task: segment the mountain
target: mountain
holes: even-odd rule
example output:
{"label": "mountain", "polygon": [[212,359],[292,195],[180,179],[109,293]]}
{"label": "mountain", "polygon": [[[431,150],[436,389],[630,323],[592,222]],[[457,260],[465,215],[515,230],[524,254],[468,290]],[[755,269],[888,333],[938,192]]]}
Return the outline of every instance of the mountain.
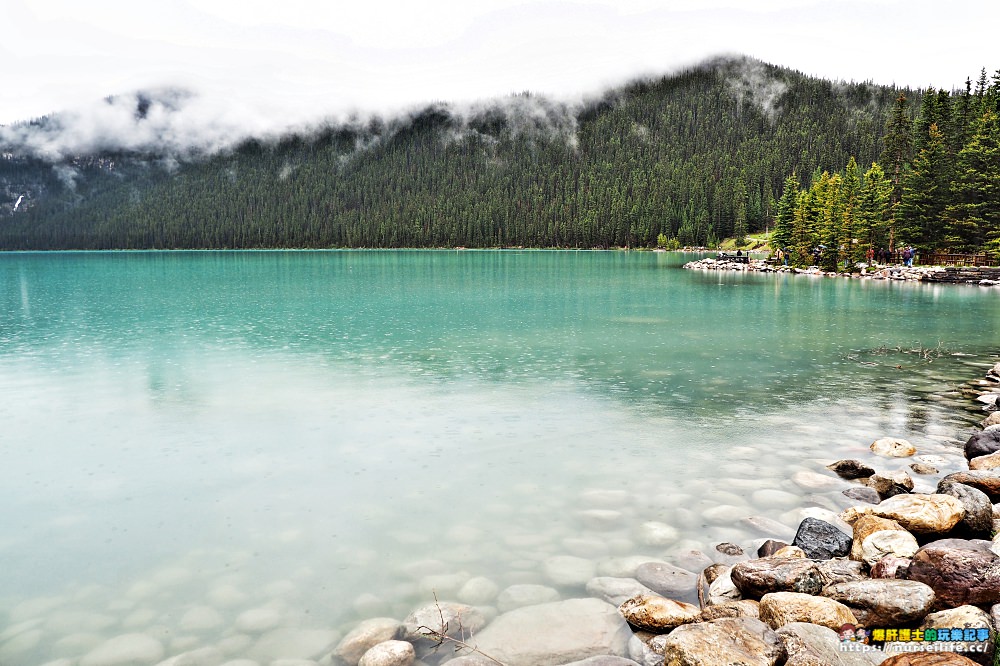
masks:
{"label": "mountain", "polygon": [[[753,231],[771,225],[786,176],[842,166],[853,156],[863,166],[879,158],[888,114],[900,93],[919,101],[919,93],[866,83],[834,83],[747,58],[726,58],[657,79],[635,81],[579,103],[558,102],[527,93],[467,107],[434,104],[397,118],[356,118],[282,136],[185,143],[169,114],[182,112],[187,97],[173,92],[163,102],[155,94],[108,102],[127,131],[99,130],[54,116],[0,131],[0,249],[35,249],[339,247],[578,247],[653,246],[661,235],[684,244],[704,244],[743,229]],[[58,141],[84,134],[88,141]]]}

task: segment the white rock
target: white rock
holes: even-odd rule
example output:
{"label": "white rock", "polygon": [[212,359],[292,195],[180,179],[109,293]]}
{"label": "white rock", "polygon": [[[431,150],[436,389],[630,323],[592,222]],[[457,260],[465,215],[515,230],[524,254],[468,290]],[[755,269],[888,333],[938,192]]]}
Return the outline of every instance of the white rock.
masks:
{"label": "white rock", "polygon": [[791,508],[802,504],[802,499],[799,495],[775,489],[763,489],[754,492],[751,497],[751,501],[754,505],[762,507],[785,508]]}
{"label": "white rock", "polygon": [[550,582],[557,586],[582,587],[595,575],[596,566],[592,561],[572,556],[555,556],[546,559],[543,565],[544,574]]}
{"label": "white rock", "polygon": [[253,638],[245,634],[238,634],[226,637],[218,641],[216,645],[226,656],[231,656],[240,655],[246,652],[253,642]]}
{"label": "white rock", "polygon": [[604,559],[598,562],[597,569],[597,574],[601,576],[624,578],[629,578],[634,577],[639,566],[646,563],[651,563],[666,564],[665,561],[657,558],[645,556],[625,556],[623,557],[615,557]]}
{"label": "white rock", "polygon": [[358,666],[409,666],[415,661],[415,651],[412,644],[406,641],[392,640],[377,644],[366,652],[361,658]]}
{"label": "white rock", "polygon": [[344,637],[334,650],[334,655],[347,666],[356,666],[364,654],[373,647],[386,641],[394,640],[399,634],[403,624],[392,618],[372,618],[361,622]]}
{"label": "white rock", "polygon": [[802,470],[795,472],[792,476],[792,482],[805,489],[812,490],[828,489],[837,485],[837,480],[830,476],[807,470]]}
{"label": "white rock", "polygon": [[491,603],[497,596],[499,592],[499,588],[497,584],[488,578],[482,577],[474,577],[465,582],[457,593],[456,598],[461,602],[472,605],[485,605]]}
{"label": "white rock", "polygon": [[44,634],[42,630],[38,629],[32,629],[18,634],[5,642],[0,647],[0,664],[4,664],[4,666],[8,663],[16,664],[19,656],[31,651],[39,645]]}
{"label": "white rock", "polygon": [[202,632],[214,629],[222,624],[224,620],[220,613],[214,609],[208,606],[199,606],[190,609],[183,615],[179,621],[179,628],[184,631],[198,632]]}
{"label": "white rock", "polygon": [[887,555],[893,555],[904,558],[910,558],[919,548],[916,538],[908,532],[903,530],[880,530],[869,535],[863,540],[861,546],[862,558],[870,567]]}
{"label": "white rock", "polygon": [[77,657],[92,650],[102,643],[105,639],[101,635],[90,633],[77,632],[64,636],[53,643],[50,651],[53,656],[62,657]]}
{"label": "white rock", "polygon": [[80,666],[139,666],[158,663],[164,657],[164,647],[159,641],[145,634],[132,633],[118,636],[107,641],[87,653],[80,661]]}
{"label": "white rock", "polygon": [[870,446],[871,451],[877,455],[892,457],[908,457],[916,454],[916,449],[911,443],[904,439],[887,437],[876,440]]}
{"label": "white rock", "polygon": [[586,528],[598,531],[614,530],[621,527],[622,519],[622,514],[618,511],[606,509],[592,509],[578,512],[578,515],[582,523]]}
{"label": "white rock", "polygon": [[235,659],[223,663],[219,666],[260,666],[259,662],[253,660],[247,659]]}
{"label": "white rock", "polygon": [[600,508],[618,508],[626,505],[630,500],[630,496],[628,492],[623,490],[613,490],[593,489],[580,494],[580,503],[585,506]]}
{"label": "white rock", "polygon": [[636,539],[639,543],[647,546],[660,547],[664,547],[669,545],[676,541],[679,537],[679,533],[676,528],[665,523],[654,521],[650,521],[640,524],[636,532]]}
{"label": "white rock", "polygon": [[281,613],[273,608],[263,607],[246,610],[235,619],[235,627],[238,631],[249,634],[260,634],[275,628],[281,624],[283,617]]}
{"label": "white rock", "polygon": [[552,588],[540,585],[530,584],[520,584],[510,586],[501,592],[497,600],[497,606],[500,611],[505,613],[522,607],[547,603],[557,601],[560,597],[559,592]]}

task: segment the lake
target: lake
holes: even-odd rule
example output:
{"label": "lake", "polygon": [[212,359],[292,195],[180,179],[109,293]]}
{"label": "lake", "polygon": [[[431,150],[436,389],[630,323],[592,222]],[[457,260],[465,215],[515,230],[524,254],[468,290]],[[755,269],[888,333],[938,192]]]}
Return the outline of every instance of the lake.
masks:
{"label": "lake", "polygon": [[[288,251],[276,252],[0,253],[0,438],[4,481],[0,489],[0,662],[7,666],[45,663],[90,666],[106,640],[139,633],[161,644],[163,657],[210,646],[229,659],[316,658],[356,620],[377,615],[397,618],[439,597],[468,597],[469,579],[485,590],[539,583],[565,598],[583,595],[586,576],[612,572],[636,554],[688,566],[726,540],[752,550],[767,536],[790,538],[805,515],[826,516],[851,504],[840,492],[851,485],[824,469],[833,460],[865,455],[875,437],[904,436],[944,472],[962,466],[957,441],[966,439],[978,414],[958,389],[995,360],[1000,322],[998,291],[971,287],[681,270],[686,255],[644,252],[496,251]],[[884,460],[883,469],[904,469],[910,460]],[[918,492],[932,483],[917,477]]]}

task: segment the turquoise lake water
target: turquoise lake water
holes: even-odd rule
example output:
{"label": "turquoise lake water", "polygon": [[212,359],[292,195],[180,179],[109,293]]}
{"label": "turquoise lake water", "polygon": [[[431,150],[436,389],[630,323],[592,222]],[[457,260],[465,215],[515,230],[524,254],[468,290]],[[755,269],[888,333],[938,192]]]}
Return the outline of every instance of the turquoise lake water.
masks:
{"label": "turquoise lake water", "polygon": [[[751,548],[768,535],[746,519],[761,515],[792,534],[801,516],[835,512],[850,504],[839,492],[850,485],[825,472],[825,463],[865,453],[874,437],[905,436],[945,470],[962,462],[955,443],[966,438],[977,416],[956,389],[994,361],[1000,342],[1000,289],[681,270],[689,256],[659,253],[508,251],[347,251],[343,252],[199,252],[0,254],[0,443],[5,481],[0,486],[0,663],[16,666],[63,658],[69,666],[111,637],[139,632],[157,638],[167,656],[210,645],[233,657],[254,652],[267,664],[260,637],[237,619],[248,610],[268,609],[274,625],[340,633],[353,621],[378,614],[401,618],[436,592],[453,597],[469,578],[486,578],[498,587],[530,582],[554,587],[565,598],[583,594],[582,586],[553,582],[552,569],[565,555],[611,571],[614,558],[641,555],[675,562],[726,540]],[[898,350],[937,349],[928,359]]]}

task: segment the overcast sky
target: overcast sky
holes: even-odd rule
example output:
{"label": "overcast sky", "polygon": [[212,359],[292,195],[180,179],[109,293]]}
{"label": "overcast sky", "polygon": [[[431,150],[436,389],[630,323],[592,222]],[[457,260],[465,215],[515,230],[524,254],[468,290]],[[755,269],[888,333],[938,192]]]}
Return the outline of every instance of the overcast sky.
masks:
{"label": "overcast sky", "polygon": [[860,2],[825,0],[403,0],[0,0],[0,54],[5,80],[0,88],[0,125],[95,102],[103,97],[151,87],[182,86],[197,91],[225,121],[260,125],[303,122],[349,110],[391,111],[434,100],[460,101],[477,100],[525,90],[567,97],[590,93],[639,75],[663,74],[717,54],[744,54],[827,78],[916,86],[958,86],[985,66],[991,72],[1000,67],[997,39],[1000,11],[995,0],[864,0]]}

